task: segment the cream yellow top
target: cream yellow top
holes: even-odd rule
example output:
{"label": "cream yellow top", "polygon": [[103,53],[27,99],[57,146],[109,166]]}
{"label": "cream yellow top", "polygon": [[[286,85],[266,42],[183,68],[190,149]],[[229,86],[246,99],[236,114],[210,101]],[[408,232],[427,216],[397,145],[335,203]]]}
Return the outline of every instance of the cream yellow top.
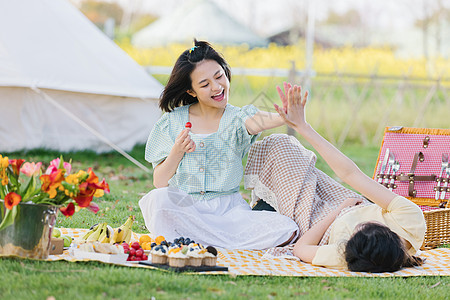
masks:
{"label": "cream yellow top", "polygon": [[387,226],[394,232],[409,242],[412,246],[408,250],[409,254],[414,255],[419,250],[423,243],[426,229],[426,225],[422,210],[415,204],[402,196],[398,196],[391,201],[386,211],[377,205],[371,205],[360,207],[356,207],[342,216],[337,218],[331,226],[329,244],[319,247],[311,264],[315,265],[339,269],[346,269],[347,267],[344,256],[345,243],[350,238],[358,224],[370,221],[377,221]]}

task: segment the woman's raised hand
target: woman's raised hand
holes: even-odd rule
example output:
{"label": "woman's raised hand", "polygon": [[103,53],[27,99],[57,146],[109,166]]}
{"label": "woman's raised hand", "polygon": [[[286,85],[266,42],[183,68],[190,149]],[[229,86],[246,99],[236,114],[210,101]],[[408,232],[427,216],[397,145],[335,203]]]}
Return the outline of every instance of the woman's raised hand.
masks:
{"label": "woman's raised hand", "polygon": [[280,98],[282,102],[284,112],[287,113],[288,100],[287,99],[286,95],[288,91],[292,88],[291,84],[289,83],[284,82],[283,84],[284,88],[284,93],[279,86],[276,87],[279,94]]}
{"label": "woman's raised hand", "polygon": [[177,152],[183,152],[190,153],[194,151],[195,149],[195,144],[193,140],[191,138],[189,134],[190,130],[190,128],[186,128],[181,131],[181,132],[177,137],[175,141],[175,143],[173,147],[175,148]]}
{"label": "woman's raised hand", "polygon": [[300,130],[302,126],[307,124],[305,116],[305,107],[307,99],[308,94],[307,90],[302,97],[301,87],[296,85],[292,86],[288,83],[284,83],[284,88],[285,92],[284,93],[278,85],[277,90],[281,100],[283,104],[283,108],[280,108],[278,105],[274,104],[276,110],[287,124],[291,127],[295,129]]}

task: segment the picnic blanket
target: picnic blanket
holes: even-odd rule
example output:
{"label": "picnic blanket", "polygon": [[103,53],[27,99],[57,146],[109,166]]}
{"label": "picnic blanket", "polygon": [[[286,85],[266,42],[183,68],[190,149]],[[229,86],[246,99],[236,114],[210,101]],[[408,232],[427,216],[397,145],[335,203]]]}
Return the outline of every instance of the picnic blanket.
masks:
{"label": "picnic blanket", "polygon": [[[295,138],[285,135],[278,135],[274,134],[254,144],[250,150],[244,177],[246,188],[252,189],[252,202],[263,199],[270,204],[279,212],[291,218],[297,223],[302,234],[333,210],[344,200],[349,197],[355,197],[362,198],[366,205],[370,203],[360,195],[346,188],[315,167],[316,155],[302,146]],[[406,268],[396,272],[375,274],[373,273],[342,271],[315,266],[302,262],[293,256],[289,256],[289,247],[279,247],[266,250],[253,251],[245,250],[219,249],[217,265],[227,267],[229,272],[204,272],[203,274],[258,275],[271,276],[307,276],[330,277],[339,276],[370,277],[446,276],[450,275],[450,248],[441,248],[421,252],[419,256],[426,259],[425,264],[421,266],[412,268]],[[64,260],[74,262],[80,260],[70,255],[69,251],[64,251],[63,255],[52,255],[47,260]],[[77,238],[83,235],[88,229],[74,229],[64,228],[61,233]],[[125,262],[124,266],[146,268],[154,267]],[[132,241],[138,240],[140,235],[133,232]],[[321,240],[322,244],[327,242],[327,236]]]}
{"label": "picnic blanket", "polygon": [[[295,259],[277,258],[263,258],[264,251],[219,249],[217,265],[228,267],[228,272],[205,272],[199,274],[219,274],[242,275],[286,276],[292,276],[307,277],[311,276],[322,277],[342,277],[346,276],[357,277],[388,277],[397,276],[401,277],[420,276],[450,276],[450,248],[438,248],[419,253],[421,257],[426,259],[425,264],[419,267],[407,268],[391,273],[382,273],[378,274],[361,272],[355,272],[336,270],[313,266]],[[62,255],[50,255],[47,260],[52,261],[63,260],[71,262],[84,261],[71,256],[66,249]],[[61,228],[62,234],[74,237],[75,239],[83,235],[89,229],[79,229]],[[131,263],[121,264],[128,267],[153,268],[152,267]],[[132,237],[132,241],[138,240],[141,234],[133,233]]]}

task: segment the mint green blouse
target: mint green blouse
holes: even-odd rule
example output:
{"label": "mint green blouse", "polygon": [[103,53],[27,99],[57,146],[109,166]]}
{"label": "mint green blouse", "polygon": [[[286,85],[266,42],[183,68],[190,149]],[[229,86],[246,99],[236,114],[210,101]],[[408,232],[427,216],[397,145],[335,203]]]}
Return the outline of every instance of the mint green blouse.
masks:
{"label": "mint green blouse", "polygon": [[[248,105],[241,108],[227,104],[219,125],[218,131],[207,136],[190,134],[196,145],[195,151],[191,153],[185,153],[174,176],[169,181],[169,186],[185,191],[196,199],[207,200],[223,195],[231,194],[239,191],[239,187],[243,174],[242,160],[259,135],[250,135],[245,128],[245,121],[257,112],[256,106]],[[176,138],[189,120],[189,105],[175,108],[172,112],[164,114],[154,126],[147,141],[145,153],[145,159],[155,167],[167,157],[173,146]]]}

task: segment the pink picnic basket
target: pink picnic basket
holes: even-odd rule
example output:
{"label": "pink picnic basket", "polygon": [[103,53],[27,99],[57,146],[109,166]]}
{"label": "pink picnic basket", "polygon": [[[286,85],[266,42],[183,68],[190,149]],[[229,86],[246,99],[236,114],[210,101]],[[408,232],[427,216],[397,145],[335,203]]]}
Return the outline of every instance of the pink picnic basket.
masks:
{"label": "pink picnic basket", "polygon": [[397,194],[405,197],[420,206],[423,211],[427,225],[427,231],[422,249],[429,249],[437,247],[443,244],[450,244],[450,160],[450,129],[411,128],[398,127],[386,127],[373,177],[377,181]]}

